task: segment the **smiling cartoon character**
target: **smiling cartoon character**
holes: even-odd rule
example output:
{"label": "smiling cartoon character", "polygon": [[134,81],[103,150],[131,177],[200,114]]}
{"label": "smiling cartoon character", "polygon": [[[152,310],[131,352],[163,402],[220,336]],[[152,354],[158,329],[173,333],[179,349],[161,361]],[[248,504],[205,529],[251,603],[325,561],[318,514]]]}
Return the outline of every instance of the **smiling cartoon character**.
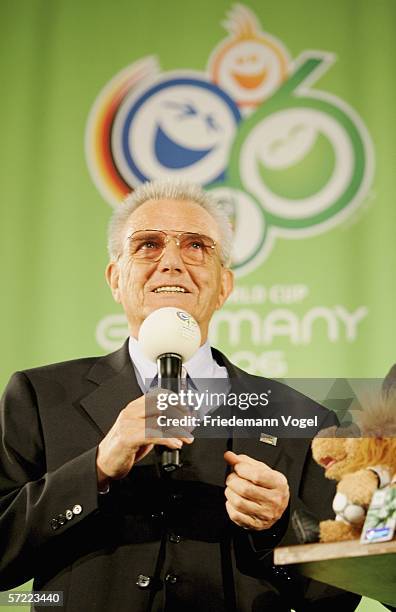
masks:
{"label": "smiling cartoon character", "polygon": [[254,108],[271,94],[287,76],[289,59],[287,52],[281,43],[273,37],[261,31],[259,22],[253,12],[241,4],[236,4],[228,15],[228,20],[223,24],[231,35],[216,47],[210,58],[208,70],[213,81],[229,93],[237,102],[239,106],[248,110]]}
{"label": "smiling cartoon character", "polygon": [[113,125],[112,142],[112,153],[122,176],[132,186],[148,180],[176,175],[180,178],[205,185],[222,179],[227,165],[230,149],[241,117],[238,107],[230,96],[220,88],[208,80],[205,74],[192,71],[174,71],[160,75],[151,80],[147,80],[143,88],[125,98],[119,109]]}

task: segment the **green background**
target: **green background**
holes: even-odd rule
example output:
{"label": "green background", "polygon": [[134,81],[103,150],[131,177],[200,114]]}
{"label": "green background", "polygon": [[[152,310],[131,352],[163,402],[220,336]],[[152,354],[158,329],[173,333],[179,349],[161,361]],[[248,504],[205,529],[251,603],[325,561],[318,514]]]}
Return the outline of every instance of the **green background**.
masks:
{"label": "green background", "polygon": [[[84,136],[88,114],[102,87],[121,69],[146,55],[157,55],[162,70],[187,69],[204,70],[210,53],[227,34],[221,24],[232,3],[222,0],[178,0],[138,2],[134,0],[0,0],[1,124],[0,170],[1,216],[1,258],[2,297],[0,307],[2,350],[0,381],[3,387],[13,371],[46,363],[106,352],[96,341],[95,329],[104,316],[119,313],[104,282],[106,228],[111,209],[97,190],[89,174],[84,154]],[[263,30],[282,40],[293,59],[306,49],[317,49],[337,54],[337,61],[313,87],[336,95],[355,109],[368,129],[374,144],[376,171],[368,197],[347,220],[327,232],[301,240],[278,239],[268,258],[255,270],[237,280],[240,287],[304,284],[310,292],[301,304],[277,305],[267,302],[250,307],[263,318],[275,307],[288,308],[300,317],[313,307],[342,305],[350,311],[364,305],[369,312],[359,326],[356,340],[350,343],[341,332],[338,342],[330,342],[320,321],[310,344],[292,344],[288,338],[276,339],[269,345],[250,346],[248,333],[237,346],[229,344],[226,332],[219,334],[219,346],[231,356],[244,349],[258,355],[265,351],[281,351],[287,364],[287,376],[383,376],[396,359],[394,348],[394,315],[396,308],[395,204],[395,117],[396,4],[395,0],[276,0],[252,0],[245,2],[259,17]],[[381,606],[366,599],[359,609],[374,611]],[[229,310],[245,307],[230,303]]]}

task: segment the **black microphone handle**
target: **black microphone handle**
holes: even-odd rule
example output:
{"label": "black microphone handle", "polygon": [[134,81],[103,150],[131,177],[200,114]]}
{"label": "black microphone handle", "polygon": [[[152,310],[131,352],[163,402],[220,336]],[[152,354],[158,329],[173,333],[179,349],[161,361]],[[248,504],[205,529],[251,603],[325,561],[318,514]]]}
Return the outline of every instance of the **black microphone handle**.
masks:
{"label": "black microphone handle", "polygon": [[[182,372],[182,359],[180,355],[175,353],[165,353],[157,357],[158,379],[158,387],[169,390],[179,394]],[[179,449],[170,449],[165,446],[158,446],[161,459],[161,467],[166,472],[171,472],[182,466]]]}

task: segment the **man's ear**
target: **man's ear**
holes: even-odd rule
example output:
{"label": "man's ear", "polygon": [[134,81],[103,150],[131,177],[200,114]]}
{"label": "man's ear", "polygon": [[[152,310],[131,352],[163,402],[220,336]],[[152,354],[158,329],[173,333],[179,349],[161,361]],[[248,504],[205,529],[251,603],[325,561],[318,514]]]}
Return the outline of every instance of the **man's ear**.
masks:
{"label": "man's ear", "polygon": [[216,309],[220,309],[227,299],[231,293],[233,289],[234,285],[234,275],[232,271],[228,268],[223,267],[221,270],[221,275],[220,290],[216,307]]}
{"label": "man's ear", "polygon": [[111,290],[114,299],[117,303],[121,303],[119,283],[119,277],[120,275],[118,263],[113,261],[108,264],[106,268],[105,273],[106,280]]}

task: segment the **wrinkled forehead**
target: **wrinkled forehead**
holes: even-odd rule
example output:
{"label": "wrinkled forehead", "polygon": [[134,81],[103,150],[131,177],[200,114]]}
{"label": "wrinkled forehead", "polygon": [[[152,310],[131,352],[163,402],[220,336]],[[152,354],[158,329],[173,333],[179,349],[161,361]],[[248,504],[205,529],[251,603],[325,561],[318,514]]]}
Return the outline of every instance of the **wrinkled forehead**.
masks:
{"label": "wrinkled forehead", "polygon": [[130,216],[126,224],[126,232],[131,233],[135,231],[145,229],[170,230],[182,231],[200,233],[213,238],[217,243],[220,239],[220,235],[217,223],[210,213],[197,203],[192,201],[164,199],[165,200],[150,200],[139,206]]}

